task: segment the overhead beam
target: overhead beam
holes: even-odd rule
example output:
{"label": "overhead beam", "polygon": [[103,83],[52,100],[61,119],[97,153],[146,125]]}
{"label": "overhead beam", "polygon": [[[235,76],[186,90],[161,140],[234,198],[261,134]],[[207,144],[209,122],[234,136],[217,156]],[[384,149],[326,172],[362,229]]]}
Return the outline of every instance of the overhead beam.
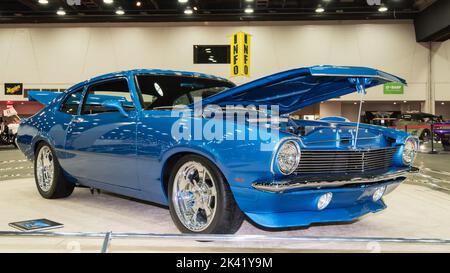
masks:
{"label": "overhead beam", "polygon": [[419,42],[442,41],[447,40],[450,36],[450,0],[438,0],[430,6],[418,14],[415,18],[414,23],[416,35],[416,40]]}
{"label": "overhead beam", "polygon": [[39,7],[37,3],[37,1],[25,0],[18,0],[19,3],[33,10],[37,10]]}
{"label": "overhead beam", "polygon": [[159,10],[159,6],[157,2],[154,0],[150,0],[150,1],[154,7],[155,9]]}
{"label": "overhead beam", "polygon": [[[177,13],[157,13],[146,10],[150,13],[144,14],[128,14],[120,17],[113,15],[95,15],[87,13],[82,16],[71,15],[69,14],[63,17],[52,14],[43,14],[39,16],[0,16],[0,24],[31,23],[84,23],[115,22],[119,23],[128,22],[190,22],[213,21],[282,21],[329,20],[367,20],[394,19],[392,15],[377,13],[379,14],[367,13],[347,14],[343,15],[339,13],[330,13],[325,16],[321,16],[316,14],[306,13],[269,13],[248,15],[240,13],[222,13],[196,14],[188,16],[184,16]],[[396,13],[396,19],[413,19],[416,13]]]}

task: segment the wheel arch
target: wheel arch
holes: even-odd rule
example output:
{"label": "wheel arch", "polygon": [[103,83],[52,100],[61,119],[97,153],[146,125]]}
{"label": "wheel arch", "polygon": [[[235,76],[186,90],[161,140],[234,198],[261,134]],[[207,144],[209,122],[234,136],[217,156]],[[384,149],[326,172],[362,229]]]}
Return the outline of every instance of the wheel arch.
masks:
{"label": "wheel arch", "polygon": [[174,152],[167,156],[163,162],[161,176],[161,186],[163,190],[164,196],[168,202],[168,185],[171,172],[172,169],[178,161],[181,158],[188,155],[194,155],[199,156],[207,160],[214,166],[215,166],[225,179],[228,184],[228,181],[221,168],[219,164],[217,164],[215,157],[205,152],[194,150],[186,150]]}
{"label": "wheel arch", "polygon": [[47,140],[43,139],[39,139],[35,141],[32,147],[33,154],[33,158],[35,158],[36,154],[38,148],[41,143],[44,143],[50,146],[49,142]]}

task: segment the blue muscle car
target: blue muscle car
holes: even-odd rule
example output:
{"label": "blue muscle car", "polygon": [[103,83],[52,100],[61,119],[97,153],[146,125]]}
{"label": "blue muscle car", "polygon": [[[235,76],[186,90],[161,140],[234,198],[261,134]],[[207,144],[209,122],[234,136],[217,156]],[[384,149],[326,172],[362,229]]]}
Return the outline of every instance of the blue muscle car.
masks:
{"label": "blue muscle car", "polygon": [[[18,131],[17,142],[20,149],[34,164],[37,189],[42,196],[49,199],[67,197],[77,185],[116,193],[169,206],[172,219],[181,232],[206,233],[233,233],[238,230],[245,216],[258,225],[270,228],[305,226],[315,223],[351,221],[367,213],[380,211],[386,207],[381,197],[393,191],[414,169],[412,165],[418,148],[418,140],[404,132],[378,126],[350,122],[343,117],[330,117],[315,121],[289,119],[288,114],[310,105],[389,82],[406,83],[403,79],[371,68],[355,67],[316,66],[290,70],[272,75],[238,86],[228,80],[204,74],[161,70],[132,70],[100,76],[75,85],[63,93],[30,92],[29,97],[47,104],[45,108],[30,118],[23,120]],[[230,116],[220,115],[231,110],[235,112]]]}

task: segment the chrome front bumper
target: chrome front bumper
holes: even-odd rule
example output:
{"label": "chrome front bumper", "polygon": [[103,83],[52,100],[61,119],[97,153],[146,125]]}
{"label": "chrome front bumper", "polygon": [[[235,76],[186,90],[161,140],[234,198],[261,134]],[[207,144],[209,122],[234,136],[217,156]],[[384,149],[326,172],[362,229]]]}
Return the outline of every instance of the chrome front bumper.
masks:
{"label": "chrome front bumper", "polygon": [[256,182],[252,184],[252,187],[258,190],[267,192],[280,193],[287,191],[305,189],[316,189],[332,187],[340,187],[349,185],[381,183],[381,182],[403,178],[412,173],[417,173],[420,169],[413,167],[408,169],[404,169],[396,171],[392,171],[381,175],[365,177],[358,177],[347,180],[321,181],[308,181],[301,178],[296,179],[292,179],[284,181],[283,180],[274,182]]}

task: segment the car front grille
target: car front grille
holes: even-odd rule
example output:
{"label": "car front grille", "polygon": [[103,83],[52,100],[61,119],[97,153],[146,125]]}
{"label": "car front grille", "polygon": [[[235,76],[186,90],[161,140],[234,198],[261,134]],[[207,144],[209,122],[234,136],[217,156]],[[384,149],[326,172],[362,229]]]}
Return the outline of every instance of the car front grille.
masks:
{"label": "car front grille", "polygon": [[344,151],[322,150],[302,150],[300,162],[295,172],[299,174],[305,173],[312,174],[320,174],[327,175],[331,174],[362,173],[386,169],[392,166],[393,156],[396,151],[395,147],[389,148],[366,150],[348,150]]}

